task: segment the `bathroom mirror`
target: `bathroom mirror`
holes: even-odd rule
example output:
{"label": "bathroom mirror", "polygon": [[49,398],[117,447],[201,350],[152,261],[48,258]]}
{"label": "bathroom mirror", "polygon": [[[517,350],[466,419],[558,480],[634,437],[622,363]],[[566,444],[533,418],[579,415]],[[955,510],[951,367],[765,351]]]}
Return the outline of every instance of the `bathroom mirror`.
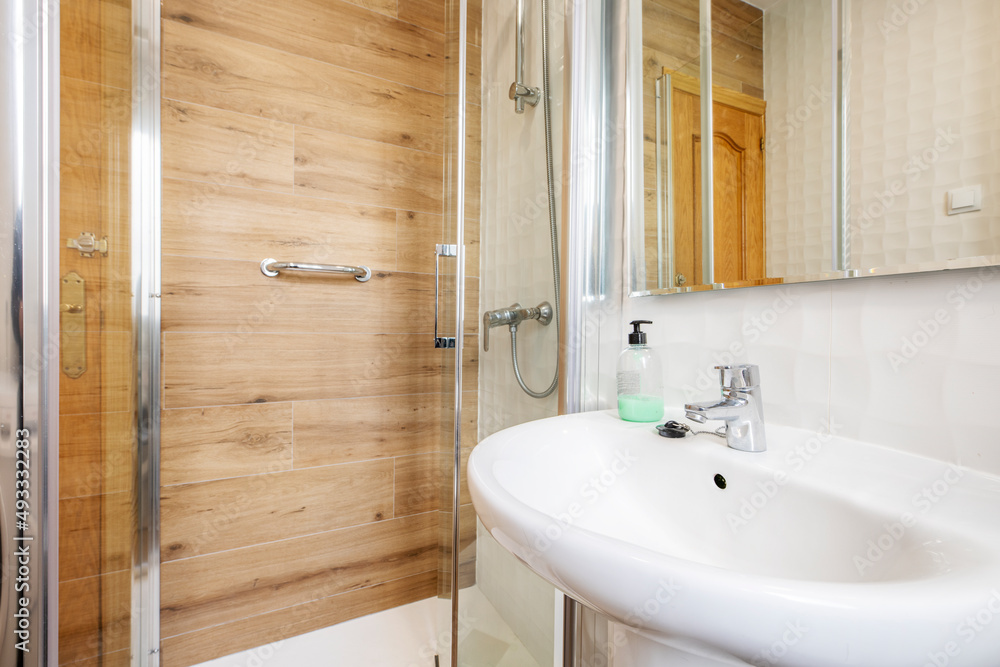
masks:
{"label": "bathroom mirror", "polygon": [[[1000,24],[1000,4],[990,0],[713,0],[710,30],[700,31],[699,0],[635,0],[631,6],[642,14],[641,56],[637,39],[631,57],[641,58],[642,94],[642,177],[634,179],[633,195],[645,204],[632,215],[632,294],[658,294],[1000,264],[1000,114],[996,109],[1000,93],[1000,45],[994,36]],[[711,85],[711,188],[703,187],[701,138],[706,107],[700,96]],[[702,56],[701,31],[711,34],[710,58]]]}

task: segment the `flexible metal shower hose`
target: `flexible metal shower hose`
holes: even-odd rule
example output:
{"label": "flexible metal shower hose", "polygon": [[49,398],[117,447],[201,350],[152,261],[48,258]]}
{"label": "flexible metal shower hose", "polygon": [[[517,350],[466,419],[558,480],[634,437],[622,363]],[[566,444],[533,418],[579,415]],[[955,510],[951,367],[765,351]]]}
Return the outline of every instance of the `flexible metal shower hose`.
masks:
{"label": "flexible metal shower hose", "polygon": [[558,385],[559,369],[560,297],[560,267],[558,249],[558,237],[555,196],[550,98],[548,0],[541,0],[542,24],[543,105],[544,116],[549,220],[553,269],[554,297],[554,313],[557,339],[556,366],[551,384],[542,392],[535,392],[525,384],[518,367],[516,337],[517,327],[511,327],[511,340],[512,362],[515,376],[522,390],[533,398],[544,398],[552,394]]}

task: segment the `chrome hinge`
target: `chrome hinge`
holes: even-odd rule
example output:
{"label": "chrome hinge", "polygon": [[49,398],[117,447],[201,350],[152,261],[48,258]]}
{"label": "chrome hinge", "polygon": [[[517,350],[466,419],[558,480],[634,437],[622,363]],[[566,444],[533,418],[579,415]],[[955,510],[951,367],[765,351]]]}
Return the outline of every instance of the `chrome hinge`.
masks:
{"label": "chrome hinge", "polygon": [[82,232],[77,239],[67,239],[66,247],[79,250],[81,256],[88,257],[93,257],[95,253],[99,253],[103,256],[106,256],[108,252],[108,239],[106,236],[98,240],[94,234],[89,232]]}

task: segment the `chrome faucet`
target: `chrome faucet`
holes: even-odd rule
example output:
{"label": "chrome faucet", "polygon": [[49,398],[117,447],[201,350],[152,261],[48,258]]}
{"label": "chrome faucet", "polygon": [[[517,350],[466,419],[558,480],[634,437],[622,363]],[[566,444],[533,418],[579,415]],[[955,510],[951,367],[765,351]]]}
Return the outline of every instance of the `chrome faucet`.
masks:
{"label": "chrome faucet", "polygon": [[483,316],[484,351],[489,351],[489,332],[492,328],[503,325],[507,325],[512,333],[516,333],[518,325],[525,320],[537,320],[543,325],[548,325],[553,317],[553,308],[548,302],[542,302],[535,308],[522,308],[519,303],[515,303],[509,307],[485,312]]}
{"label": "chrome faucet", "polygon": [[702,424],[707,420],[722,420],[726,422],[726,439],[729,447],[737,450],[751,452],[761,452],[766,450],[759,368],[753,364],[715,366],[720,372],[720,382],[722,390],[722,400],[714,402],[693,403],[684,405],[687,418]]}

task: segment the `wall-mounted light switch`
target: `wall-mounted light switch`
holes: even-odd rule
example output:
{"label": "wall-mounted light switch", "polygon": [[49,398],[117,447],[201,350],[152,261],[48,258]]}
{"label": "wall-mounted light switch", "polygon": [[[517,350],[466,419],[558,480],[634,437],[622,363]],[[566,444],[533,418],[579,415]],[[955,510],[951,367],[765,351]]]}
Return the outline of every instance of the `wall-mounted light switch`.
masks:
{"label": "wall-mounted light switch", "polygon": [[947,196],[947,215],[953,215],[982,210],[982,191],[981,184],[963,188],[948,191]]}

